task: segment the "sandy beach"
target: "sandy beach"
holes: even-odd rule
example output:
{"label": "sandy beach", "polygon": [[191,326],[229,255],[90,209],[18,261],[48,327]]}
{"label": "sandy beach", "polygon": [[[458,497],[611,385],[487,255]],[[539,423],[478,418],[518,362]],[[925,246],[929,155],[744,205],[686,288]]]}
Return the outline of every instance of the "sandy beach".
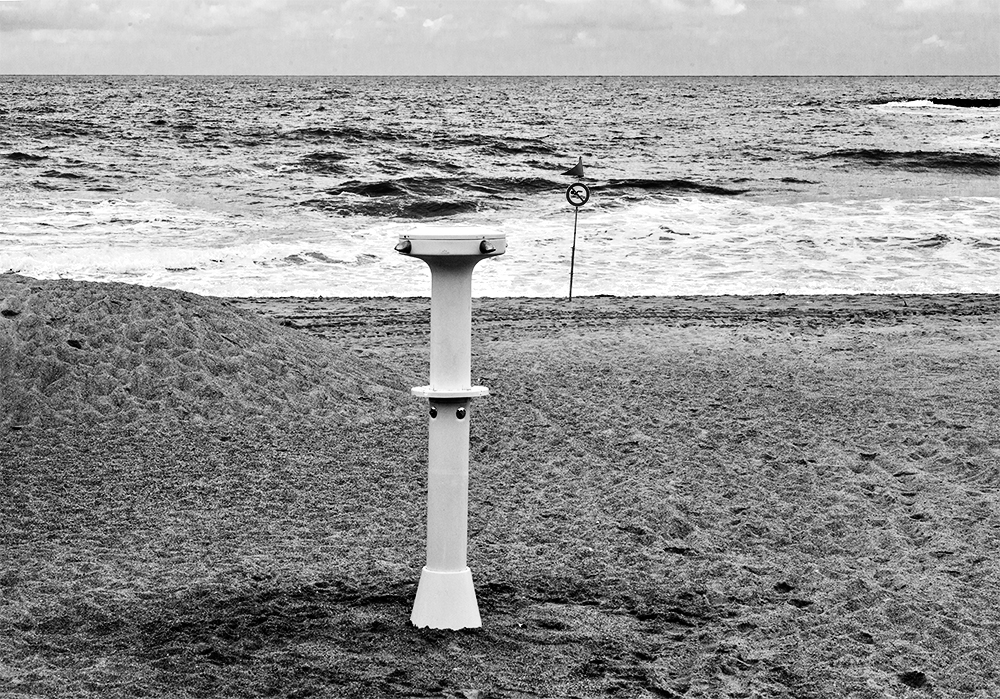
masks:
{"label": "sandy beach", "polygon": [[4,273],[0,285],[0,695],[14,697],[595,697],[995,697],[1000,675],[1000,297],[994,295],[794,296],[532,299],[475,299],[473,309],[473,380],[492,389],[473,409],[469,555],[483,616],[483,629],[451,633],[413,629],[407,621],[423,557],[427,438],[424,407],[408,390],[427,381],[428,299],[226,299],[120,284],[44,281]]}

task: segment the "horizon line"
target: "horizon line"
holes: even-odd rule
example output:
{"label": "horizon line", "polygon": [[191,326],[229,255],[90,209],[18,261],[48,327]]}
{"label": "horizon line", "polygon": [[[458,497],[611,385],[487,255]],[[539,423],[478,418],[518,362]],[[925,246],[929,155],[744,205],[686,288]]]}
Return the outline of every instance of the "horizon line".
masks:
{"label": "horizon line", "polygon": [[589,73],[585,74],[525,73],[466,74],[460,73],[278,73],[157,73],[123,73],[105,72],[83,73],[60,73],[32,72],[15,73],[0,73],[4,77],[218,77],[222,78],[249,77],[262,77],[373,78],[619,78],[781,78],[785,77],[806,78],[864,78],[969,77],[1000,78],[1000,73],[764,73]]}

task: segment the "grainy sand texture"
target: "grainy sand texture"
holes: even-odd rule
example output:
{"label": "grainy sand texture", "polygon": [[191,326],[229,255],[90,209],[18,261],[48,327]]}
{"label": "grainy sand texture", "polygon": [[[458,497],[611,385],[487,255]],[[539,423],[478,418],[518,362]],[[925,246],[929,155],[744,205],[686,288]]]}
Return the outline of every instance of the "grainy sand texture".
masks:
{"label": "grainy sand texture", "polygon": [[37,280],[5,273],[0,287],[0,697],[819,697],[997,697],[1000,672],[1000,298],[988,295],[518,299],[476,299],[473,308],[473,380],[492,389],[472,406],[469,558],[485,626],[462,632],[416,630],[407,622],[424,553],[427,409],[408,389],[427,382],[428,299],[221,299],[131,285]]}

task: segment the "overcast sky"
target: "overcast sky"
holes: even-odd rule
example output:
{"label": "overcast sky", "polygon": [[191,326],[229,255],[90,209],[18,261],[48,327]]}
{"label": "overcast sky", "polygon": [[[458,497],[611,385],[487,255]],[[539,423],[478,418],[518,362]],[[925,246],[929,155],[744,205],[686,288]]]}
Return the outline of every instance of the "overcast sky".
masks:
{"label": "overcast sky", "polygon": [[1000,74],[1000,0],[0,0],[0,73],[89,74],[664,74]]}

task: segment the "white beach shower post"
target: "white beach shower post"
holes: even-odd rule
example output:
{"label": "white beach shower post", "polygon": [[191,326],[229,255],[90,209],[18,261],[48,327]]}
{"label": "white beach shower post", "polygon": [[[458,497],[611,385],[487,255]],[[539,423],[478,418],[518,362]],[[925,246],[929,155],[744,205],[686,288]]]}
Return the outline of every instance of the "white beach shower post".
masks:
{"label": "white beach shower post", "polygon": [[426,564],[422,570],[411,616],[413,626],[440,629],[478,628],[482,625],[471,572],[466,561],[467,543],[470,406],[472,399],[489,394],[487,387],[471,385],[471,286],[473,269],[480,260],[503,254],[506,248],[505,235],[477,227],[449,227],[401,235],[395,250],[403,254],[424,260],[431,269],[431,289],[430,384],[412,389],[413,395],[429,400],[429,427],[427,537]]}

